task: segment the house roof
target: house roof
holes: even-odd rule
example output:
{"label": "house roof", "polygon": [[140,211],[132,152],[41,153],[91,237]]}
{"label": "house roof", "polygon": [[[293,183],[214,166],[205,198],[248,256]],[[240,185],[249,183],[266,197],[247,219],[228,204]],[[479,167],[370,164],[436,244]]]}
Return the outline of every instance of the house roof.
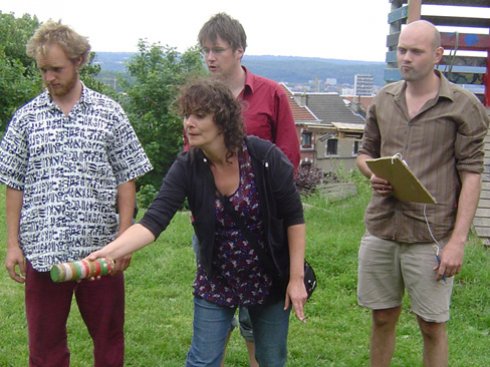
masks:
{"label": "house roof", "polygon": [[359,96],[343,95],[342,97],[348,100],[353,103],[357,103],[361,105],[364,111],[367,111],[374,99],[374,96]]}
{"label": "house roof", "polygon": [[355,114],[347,107],[342,98],[336,93],[298,93],[294,96],[300,99],[323,123],[330,124],[334,122],[364,124],[363,118],[359,115]]}
{"label": "house roof", "polygon": [[308,107],[299,105],[295,99],[293,94],[285,84],[281,83],[282,86],[285,90],[288,97],[289,102],[292,112],[295,123],[319,123],[320,121]]}

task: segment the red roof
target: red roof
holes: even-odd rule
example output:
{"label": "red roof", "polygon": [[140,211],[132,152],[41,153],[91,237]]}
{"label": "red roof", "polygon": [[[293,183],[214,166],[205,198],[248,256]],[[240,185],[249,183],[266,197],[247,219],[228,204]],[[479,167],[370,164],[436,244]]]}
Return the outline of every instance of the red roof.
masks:
{"label": "red roof", "polygon": [[292,112],[293,116],[295,122],[299,123],[300,122],[319,122],[319,119],[305,106],[300,106],[294,98],[292,93],[285,84],[281,83],[281,87],[282,86],[286,92]]}

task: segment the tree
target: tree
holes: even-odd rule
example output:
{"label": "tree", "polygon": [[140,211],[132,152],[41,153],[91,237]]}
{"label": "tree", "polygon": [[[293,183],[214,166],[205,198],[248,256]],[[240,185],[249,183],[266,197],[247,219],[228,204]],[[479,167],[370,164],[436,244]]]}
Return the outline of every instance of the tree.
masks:
{"label": "tree", "polygon": [[111,87],[101,81],[97,78],[101,70],[101,65],[94,63],[96,52],[91,52],[89,56],[87,64],[80,70],[80,78],[83,82],[88,88],[92,89],[116,99],[118,98],[116,91]]}
{"label": "tree", "polygon": [[198,48],[194,47],[181,54],[173,48],[156,44],[149,45],[144,39],[138,42],[139,53],[131,58],[127,66],[129,74],[129,80],[121,80],[120,82],[127,95],[122,101],[123,106],[143,146],[155,169],[138,180],[138,186],[151,185],[154,189],[159,188],[163,177],[181,149],[182,149],[183,135],[182,119],[178,115],[173,107],[180,86],[190,77],[198,75],[204,75],[205,71]]}
{"label": "tree", "polygon": [[0,136],[4,132],[8,123],[16,109],[37,95],[41,89],[41,80],[38,74],[35,62],[26,55],[25,50],[25,46],[28,40],[39,25],[37,18],[26,14],[20,18],[15,18],[13,14],[5,14],[0,11]]}

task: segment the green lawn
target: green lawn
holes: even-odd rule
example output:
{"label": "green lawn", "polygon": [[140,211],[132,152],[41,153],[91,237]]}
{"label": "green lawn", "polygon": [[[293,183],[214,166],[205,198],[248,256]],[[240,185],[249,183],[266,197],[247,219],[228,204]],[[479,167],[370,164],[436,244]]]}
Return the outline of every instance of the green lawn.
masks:
{"label": "green lawn", "polygon": [[[369,197],[369,190],[362,184],[358,196],[331,204],[316,195],[305,200],[308,205],[306,211],[308,246],[306,255],[315,268],[319,282],[319,287],[307,305],[308,322],[304,325],[292,317],[289,340],[289,367],[308,367],[341,366],[350,367],[367,366],[370,325],[370,312],[357,306],[356,293],[357,249],[363,230],[363,213]],[[126,366],[171,367],[183,366],[191,337],[192,311],[192,285],[195,261],[190,242],[192,231],[187,213],[179,213],[168,229],[154,244],[135,254],[131,267],[126,272],[127,287],[126,322]],[[490,329],[489,252],[473,237],[467,247],[463,272],[457,277],[453,297],[452,318],[449,324],[450,367],[476,367],[489,366],[488,340]],[[27,367],[27,344],[23,297],[23,286],[10,280],[3,268],[0,272],[0,367]],[[408,303],[405,303],[398,330],[397,345],[392,366],[405,367],[421,366],[421,340],[414,317],[408,312]],[[74,303],[68,325],[73,367],[88,367],[92,365],[91,343]],[[245,347],[237,331],[232,336],[226,359],[226,366],[247,366]],[[0,188],[0,257],[3,263],[5,252],[5,187]]]}

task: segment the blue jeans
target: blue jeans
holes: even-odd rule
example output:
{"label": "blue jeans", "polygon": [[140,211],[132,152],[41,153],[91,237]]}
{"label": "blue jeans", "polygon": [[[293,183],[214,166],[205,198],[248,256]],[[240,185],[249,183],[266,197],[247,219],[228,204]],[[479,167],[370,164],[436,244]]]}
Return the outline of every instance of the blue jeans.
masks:
{"label": "blue jeans", "polygon": [[239,318],[238,316],[239,323],[239,327],[241,336],[248,342],[254,342],[253,330],[252,323],[250,319],[249,310],[245,307],[239,307],[239,312],[238,310]]}
{"label": "blue jeans", "polygon": [[[253,329],[249,314],[249,313],[246,307],[241,306],[239,309],[239,317],[238,319],[240,332],[245,341],[250,342],[254,342]],[[193,233],[192,242],[192,246],[196,256],[196,261],[198,261],[199,247],[199,243],[196,235]],[[233,323],[233,318],[230,329],[232,331],[236,324],[236,319]]]}
{"label": "blue jeans", "polygon": [[[230,329],[230,325],[235,313],[235,308],[222,307],[206,301],[195,296],[194,301],[194,312],[193,335],[191,346],[187,358],[186,367],[219,367],[222,360],[226,339]],[[287,339],[290,310],[283,311],[284,302],[280,301],[269,305],[248,307],[250,318],[253,325],[256,353],[256,359],[261,367],[285,367],[287,356]]]}

